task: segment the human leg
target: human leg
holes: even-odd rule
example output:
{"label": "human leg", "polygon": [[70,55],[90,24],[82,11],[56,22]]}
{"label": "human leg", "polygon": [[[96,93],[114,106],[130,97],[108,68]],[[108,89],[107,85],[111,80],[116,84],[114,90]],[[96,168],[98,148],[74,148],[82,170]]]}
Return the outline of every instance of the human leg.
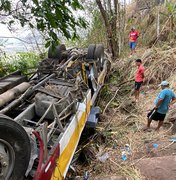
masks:
{"label": "human leg", "polygon": [[152,121],[153,120],[148,118],[147,124],[147,128],[151,128],[150,127]]}
{"label": "human leg", "polygon": [[158,125],[156,129],[154,130],[159,131],[160,128],[163,124],[166,114],[162,114],[158,112],[156,111],[158,110],[153,109],[153,110],[149,112],[147,116],[148,118],[147,128],[150,128],[150,123],[151,125],[152,120],[158,121]]}
{"label": "human leg", "polygon": [[130,51],[130,55],[132,55],[133,54],[132,43],[133,42],[129,42]]}
{"label": "human leg", "polygon": [[151,126],[152,119],[149,119],[148,117],[147,121],[147,125],[142,129],[145,131],[149,129],[150,129],[150,124]]}
{"label": "human leg", "polygon": [[160,127],[162,126],[164,121],[162,120],[161,122],[159,119],[158,124],[158,125],[156,129],[154,130],[159,131]]}
{"label": "human leg", "polygon": [[136,42],[132,42],[132,54],[136,53]]}
{"label": "human leg", "polygon": [[140,90],[142,83],[143,82],[135,82],[135,100],[138,101],[139,99]]}
{"label": "human leg", "polygon": [[140,92],[139,90],[135,90],[135,100],[138,101],[139,100],[139,96]]}
{"label": "human leg", "polygon": [[147,114],[147,123],[146,127],[143,128],[144,131],[150,128],[150,127],[152,120],[156,118],[155,115],[156,117],[155,113],[156,115],[156,111],[157,110],[153,109]]}

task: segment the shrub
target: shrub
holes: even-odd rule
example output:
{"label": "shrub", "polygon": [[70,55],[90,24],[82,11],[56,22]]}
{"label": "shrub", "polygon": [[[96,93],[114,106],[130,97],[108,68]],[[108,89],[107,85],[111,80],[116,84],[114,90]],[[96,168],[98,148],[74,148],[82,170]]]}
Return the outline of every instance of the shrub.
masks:
{"label": "shrub", "polygon": [[40,60],[40,56],[32,52],[20,52],[13,54],[3,55],[0,59],[0,76],[2,76],[8,74],[17,70],[20,70],[23,74],[27,74],[35,70],[37,65]]}

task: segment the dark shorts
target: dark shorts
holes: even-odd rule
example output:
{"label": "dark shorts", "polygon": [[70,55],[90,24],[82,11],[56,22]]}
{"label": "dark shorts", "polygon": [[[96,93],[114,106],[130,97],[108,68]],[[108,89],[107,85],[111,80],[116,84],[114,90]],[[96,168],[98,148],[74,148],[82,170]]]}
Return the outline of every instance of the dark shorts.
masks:
{"label": "dark shorts", "polygon": [[150,111],[147,116],[149,119],[157,121],[164,121],[166,114],[162,114],[158,112],[156,111],[158,110],[154,110],[154,109]]}
{"label": "dark shorts", "polygon": [[135,49],[137,44],[136,42],[129,42],[130,49]]}
{"label": "dark shorts", "polygon": [[135,90],[140,90],[141,86],[142,86],[143,82],[135,82]]}

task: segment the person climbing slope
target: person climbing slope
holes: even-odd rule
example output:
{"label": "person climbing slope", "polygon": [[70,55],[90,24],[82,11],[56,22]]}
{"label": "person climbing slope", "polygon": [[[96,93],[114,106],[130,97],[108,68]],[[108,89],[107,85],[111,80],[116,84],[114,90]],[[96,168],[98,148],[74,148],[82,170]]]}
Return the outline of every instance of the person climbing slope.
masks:
{"label": "person climbing slope", "polygon": [[167,81],[163,81],[160,85],[162,90],[160,92],[158,96],[155,101],[155,107],[149,112],[147,116],[148,118],[147,126],[143,129],[145,130],[149,129],[151,124],[152,120],[158,121],[158,125],[156,129],[154,129],[158,131],[163,124],[165,117],[169,109],[169,106],[175,103],[176,101],[176,96],[173,91],[169,89],[169,83]]}
{"label": "person climbing slope", "polygon": [[145,69],[143,65],[142,66],[142,62],[141,59],[137,59],[136,62],[137,69],[135,77],[135,100],[137,103],[139,99],[140,89],[143,83],[144,79],[144,73]]}
{"label": "person climbing slope", "polygon": [[129,45],[131,50],[131,54],[129,55],[133,55],[135,52],[136,47],[137,43],[137,40],[139,36],[139,34],[135,29],[135,27],[132,27],[129,35]]}

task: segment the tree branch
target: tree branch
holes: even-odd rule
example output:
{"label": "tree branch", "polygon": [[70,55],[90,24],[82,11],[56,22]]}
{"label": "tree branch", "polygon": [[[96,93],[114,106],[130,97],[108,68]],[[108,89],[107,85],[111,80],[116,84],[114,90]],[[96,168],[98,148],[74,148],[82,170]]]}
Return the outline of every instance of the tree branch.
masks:
{"label": "tree branch", "polygon": [[[33,43],[26,41],[17,37],[12,37],[0,36],[0,39],[16,39],[24,43],[29,44],[33,44]],[[45,45],[43,44],[37,43],[39,44],[37,45]]]}

